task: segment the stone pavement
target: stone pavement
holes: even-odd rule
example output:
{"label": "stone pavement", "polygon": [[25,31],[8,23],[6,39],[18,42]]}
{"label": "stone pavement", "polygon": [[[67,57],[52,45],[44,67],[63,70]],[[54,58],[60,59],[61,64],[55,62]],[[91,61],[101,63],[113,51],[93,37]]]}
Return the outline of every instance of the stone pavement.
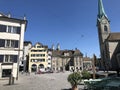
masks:
{"label": "stone pavement", "polygon": [[[9,80],[8,82],[8,80],[0,80],[0,90],[69,90],[71,87],[70,83],[67,81],[67,78],[70,73],[71,72],[64,72],[66,73],[59,72],[61,73],[57,73],[43,74],[36,74],[36,75],[33,73],[29,74],[31,75],[27,74],[28,75],[24,74],[19,74],[19,80],[16,81],[15,79],[15,84],[13,85],[8,85]],[[79,88],[83,88],[83,86],[78,86]]]}

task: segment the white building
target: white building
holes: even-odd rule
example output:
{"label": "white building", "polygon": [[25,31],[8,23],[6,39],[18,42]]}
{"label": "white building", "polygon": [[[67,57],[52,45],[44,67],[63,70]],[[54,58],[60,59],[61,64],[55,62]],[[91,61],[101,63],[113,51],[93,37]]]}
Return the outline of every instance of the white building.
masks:
{"label": "white building", "polygon": [[21,70],[26,71],[28,71],[28,66],[29,58],[28,57],[29,51],[32,47],[32,42],[28,41],[24,41],[23,54],[23,59],[21,65],[20,64]]}
{"label": "white building", "polygon": [[52,49],[48,49],[48,65],[47,69],[50,70],[52,69]]}
{"label": "white building", "polygon": [[18,76],[19,65],[19,61],[22,59],[23,55],[23,49],[24,35],[25,29],[26,31],[27,20],[23,19],[19,19],[13,18],[9,15],[8,16],[0,13],[0,78],[6,77],[10,77],[8,76],[13,75],[13,77],[17,78]]}

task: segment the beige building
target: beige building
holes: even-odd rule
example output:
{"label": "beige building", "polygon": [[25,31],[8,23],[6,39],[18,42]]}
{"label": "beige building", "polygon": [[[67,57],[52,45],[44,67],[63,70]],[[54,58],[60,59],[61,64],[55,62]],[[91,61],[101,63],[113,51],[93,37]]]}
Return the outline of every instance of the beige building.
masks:
{"label": "beige building", "polygon": [[82,70],[83,68],[83,55],[78,49],[74,50],[59,50],[59,48],[57,48],[57,49],[52,51],[52,70],[55,71],[70,71],[74,70],[74,71],[78,70]]}
{"label": "beige building", "polygon": [[44,71],[47,69],[48,65],[48,53],[47,55],[48,46],[46,46],[40,43],[37,43],[30,49],[29,54],[29,72],[38,72],[39,70]]}
{"label": "beige building", "polygon": [[86,70],[90,70],[91,71],[92,70],[93,60],[89,57],[84,57],[83,60],[83,69]]}

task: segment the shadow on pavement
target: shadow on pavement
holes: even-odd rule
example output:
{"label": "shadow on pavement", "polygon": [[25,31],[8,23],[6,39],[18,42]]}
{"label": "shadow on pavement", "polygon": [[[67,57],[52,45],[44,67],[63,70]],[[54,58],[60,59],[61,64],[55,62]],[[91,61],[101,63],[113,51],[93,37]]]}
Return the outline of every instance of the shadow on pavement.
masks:
{"label": "shadow on pavement", "polygon": [[10,84],[12,85],[8,84],[4,84],[3,86],[8,86],[19,85],[17,84]]}
{"label": "shadow on pavement", "polygon": [[73,90],[70,88],[68,89],[60,89],[63,90]]}

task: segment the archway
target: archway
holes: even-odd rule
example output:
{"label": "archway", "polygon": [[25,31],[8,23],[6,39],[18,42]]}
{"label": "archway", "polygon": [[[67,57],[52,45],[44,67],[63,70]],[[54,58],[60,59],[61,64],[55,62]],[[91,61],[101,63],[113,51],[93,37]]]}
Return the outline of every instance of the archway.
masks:
{"label": "archway", "polygon": [[36,64],[32,64],[31,68],[31,72],[36,72],[37,70],[37,65]]}
{"label": "archway", "polygon": [[39,70],[44,71],[45,71],[44,66],[43,64],[40,64],[38,68]]}

